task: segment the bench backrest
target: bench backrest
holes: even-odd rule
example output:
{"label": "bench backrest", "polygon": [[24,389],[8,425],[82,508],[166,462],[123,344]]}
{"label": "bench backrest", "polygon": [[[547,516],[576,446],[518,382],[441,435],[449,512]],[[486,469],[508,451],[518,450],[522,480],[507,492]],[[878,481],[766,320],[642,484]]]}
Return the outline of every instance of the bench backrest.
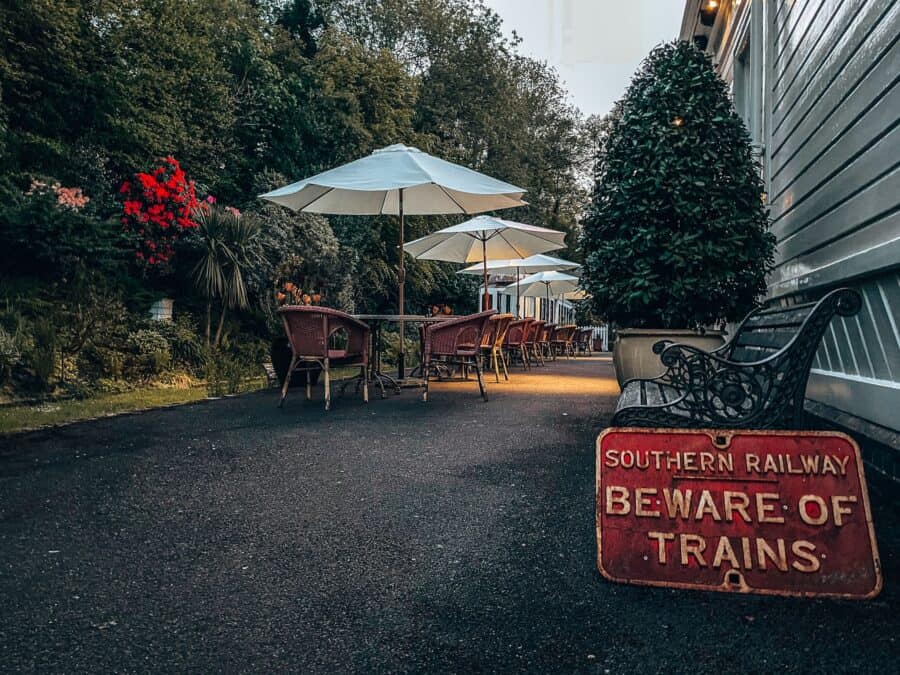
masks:
{"label": "bench backrest", "polygon": [[850,316],[859,311],[861,300],[857,292],[843,288],[831,292],[817,302],[755,310],[746,317],[731,340],[722,350],[728,360],[743,363],[771,360],[790,350],[809,352],[810,362],[829,323],[835,314]]}
{"label": "bench backrest", "polygon": [[[761,408],[758,413],[768,418],[784,420],[785,424],[799,425],[802,419],[804,397],[812,363],[824,333],[835,315],[852,316],[858,312],[862,303],[860,295],[852,289],[842,288],[829,293],[817,302],[781,307],[756,310],[747,316],[734,335],[717,353],[730,361],[753,365]],[[742,385],[747,392],[755,387],[751,383],[745,381]]]}

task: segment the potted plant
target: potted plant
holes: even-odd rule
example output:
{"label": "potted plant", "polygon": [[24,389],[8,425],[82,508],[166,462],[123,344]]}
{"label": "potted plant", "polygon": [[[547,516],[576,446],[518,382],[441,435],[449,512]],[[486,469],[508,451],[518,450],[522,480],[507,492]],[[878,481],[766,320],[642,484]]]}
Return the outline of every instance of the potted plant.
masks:
{"label": "potted plant", "polygon": [[774,237],[769,231],[763,184],[747,130],[735,112],[724,83],[705,54],[686,41],[658,45],[644,61],[625,94],[604,121],[600,133],[592,200],[583,224],[582,247],[585,257],[582,285],[592,295],[594,313],[619,326],[614,357],[619,384],[628,378],[657,376],[664,369],[650,347],[662,338],[710,349],[722,343],[722,332],[707,329],[743,317],[766,291],[765,278],[773,263]]}

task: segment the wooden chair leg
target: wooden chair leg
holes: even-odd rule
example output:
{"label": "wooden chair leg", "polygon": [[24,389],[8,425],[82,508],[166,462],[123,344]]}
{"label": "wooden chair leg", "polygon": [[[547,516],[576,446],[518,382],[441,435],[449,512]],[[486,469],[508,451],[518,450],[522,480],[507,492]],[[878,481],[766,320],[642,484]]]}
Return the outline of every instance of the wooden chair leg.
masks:
{"label": "wooden chair leg", "polygon": [[502,350],[499,352],[499,356],[502,367],[504,378],[507,382],[509,380],[508,371],[508,365],[504,354]]}
{"label": "wooden chair leg", "polygon": [[324,362],[324,374],[325,378],[324,382],[325,396],[325,409],[327,412],[330,408],[331,401],[330,380],[330,374],[329,359],[325,357]]}
{"label": "wooden chair leg", "polygon": [[491,364],[495,373],[495,378],[497,383],[501,382],[500,381],[500,374],[499,367],[496,350],[492,348],[491,353]]}
{"label": "wooden chair leg", "polygon": [[480,366],[476,360],[475,366],[476,374],[479,387],[481,395],[484,401],[487,402],[488,398],[482,374],[482,370]]}
{"label": "wooden chair leg", "polygon": [[423,402],[427,402],[428,398],[429,383],[430,367],[430,361],[426,360],[423,366],[424,389],[422,398]]}
{"label": "wooden chair leg", "polygon": [[309,369],[305,369],[306,398],[307,400],[311,400],[311,384],[310,373]]}
{"label": "wooden chair leg", "polygon": [[278,408],[282,408],[287,395],[292,375],[297,362],[297,358],[292,356],[290,364],[281,389],[281,395]]}
{"label": "wooden chair leg", "polygon": [[369,400],[367,369],[365,365],[361,366],[361,370],[360,370],[363,387],[363,397],[364,403],[368,403]]}

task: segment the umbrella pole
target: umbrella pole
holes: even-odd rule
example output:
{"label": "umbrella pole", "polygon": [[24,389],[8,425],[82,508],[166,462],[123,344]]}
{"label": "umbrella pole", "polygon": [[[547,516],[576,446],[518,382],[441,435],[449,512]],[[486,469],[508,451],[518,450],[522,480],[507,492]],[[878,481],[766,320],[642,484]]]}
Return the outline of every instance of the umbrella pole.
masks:
{"label": "umbrella pole", "polygon": [[546,319],[547,323],[551,323],[552,318],[550,315],[550,284],[546,282],[546,297],[547,301],[546,314]]}
{"label": "umbrella pole", "polygon": [[[404,224],[403,201],[403,188],[399,188],[399,217],[400,221],[399,234],[399,260],[398,271],[399,293],[399,313],[402,317],[405,313],[405,300],[404,295],[405,277],[404,254]],[[401,317],[399,324],[399,334],[398,371],[398,379],[402,381],[405,378],[404,347],[405,324]]]}
{"label": "umbrella pole", "polygon": [[489,307],[488,280],[488,274],[486,254],[486,239],[482,237],[483,270],[484,291],[482,311],[487,311]]}
{"label": "umbrella pole", "polygon": [[517,265],[516,270],[516,295],[517,299],[516,314],[517,319],[521,317],[521,313],[520,306],[521,304],[519,278],[520,280],[520,269]]}

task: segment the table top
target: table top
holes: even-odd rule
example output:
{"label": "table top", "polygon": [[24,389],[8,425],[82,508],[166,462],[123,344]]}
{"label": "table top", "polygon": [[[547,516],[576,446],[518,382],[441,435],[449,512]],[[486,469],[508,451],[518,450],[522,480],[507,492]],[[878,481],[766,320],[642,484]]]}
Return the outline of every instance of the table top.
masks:
{"label": "table top", "polygon": [[453,315],[438,315],[434,316],[406,314],[402,315],[396,314],[356,314],[352,317],[364,321],[375,321],[398,322],[402,321],[413,323],[417,322],[420,323],[437,322],[460,317]]}

